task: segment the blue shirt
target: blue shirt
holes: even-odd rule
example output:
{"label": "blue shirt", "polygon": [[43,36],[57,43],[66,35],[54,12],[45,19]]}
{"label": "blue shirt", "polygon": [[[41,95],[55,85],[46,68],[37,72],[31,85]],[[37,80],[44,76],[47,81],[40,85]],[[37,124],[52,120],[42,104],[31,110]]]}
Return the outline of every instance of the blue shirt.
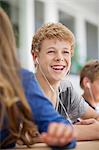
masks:
{"label": "blue shirt", "polygon": [[[70,122],[63,117],[56,111],[55,110],[51,102],[44,94],[41,89],[39,84],[36,79],[34,74],[33,73],[28,71],[24,69],[22,69],[21,72],[22,78],[22,82],[25,94],[28,102],[30,106],[32,111],[33,119],[37,125],[38,127],[38,129],[40,133],[45,132],[47,131],[49,123],[54,122],[61,122],[65,124],[70,124]],[[76,143],[74,139],[70,144],[67,145],[68,148],[73,148],[75,147],[75,143]]]}

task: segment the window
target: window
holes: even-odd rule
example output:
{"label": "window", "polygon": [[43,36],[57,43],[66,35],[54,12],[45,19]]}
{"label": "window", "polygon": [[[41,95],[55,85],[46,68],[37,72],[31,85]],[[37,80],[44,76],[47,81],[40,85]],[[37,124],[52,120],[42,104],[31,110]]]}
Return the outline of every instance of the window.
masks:
{"label": "window", "polygon": [[19,46],[19,23],[18,25],[19,17],[18,2],[17,0],[12,0],[14,1],[9,0],[5,0],[4,2],[4,0],[0,0],[0,6],[5,10],[9,17],[13,26],[15,34],[16,40],[16,44],[18,48]]}
{"label": "window", "polygon": [[[59,22],[60,22],[65,25],[75,34],[75,18],[72,16],[62,11],[59,11]],[[72,60],[71,73],[73,74],[77,74],[79,71],[81,67],[81,65],[79,61],[79,52],[77,44],[75,47],[74,53],[74,57],[73,55]]]}
{"label": "window", "polygon": [[75,22],[73,21],[75,21],[73,16],[69,15],[66,13],[62,11],[59,11],[59,22],[60,22],[65,25],[74,33],[75,31]]}
{"label": "window", "polygon": [[34,6],[35,10],[35,32],[41,25],[42,27],[42,25],[44,22],[44,3],[39,1],[35,0],[35,8]]}
{"label": "window", "polygon": [[88,22],[86,22],[86,34],[87,38],[86,36],[87,42],[87,60],[92,59],[98,59],[98,27],[97,26],[92,24]]}

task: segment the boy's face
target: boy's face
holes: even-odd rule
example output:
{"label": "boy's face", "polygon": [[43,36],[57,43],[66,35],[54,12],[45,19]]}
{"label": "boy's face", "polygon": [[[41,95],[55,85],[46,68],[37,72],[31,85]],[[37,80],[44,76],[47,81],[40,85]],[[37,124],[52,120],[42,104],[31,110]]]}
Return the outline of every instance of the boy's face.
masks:
{"label": "boy's face", "polygon": [[99,79],[96,79],[92,84],[91,82],[92,91],[96,101],[97,102],[99,103]]}
{"label": "boy's face", "polygon": [[[51,82],[49,83],[54,83],[61,80],[66,75],[70,68],[71,64],[71,46],[69,42],[67,40],[67,42],[63,40],[54,39],[48,40],[50,39],[47,39],[42,42],[40,53],[39,51],[38,56],[38,60],[39,64],[37,70],[37,72],[41,73],[41,71],[42,69],[43,74],[45,74],[46,78]],[[41,67],[41,70],[40,69]]]}

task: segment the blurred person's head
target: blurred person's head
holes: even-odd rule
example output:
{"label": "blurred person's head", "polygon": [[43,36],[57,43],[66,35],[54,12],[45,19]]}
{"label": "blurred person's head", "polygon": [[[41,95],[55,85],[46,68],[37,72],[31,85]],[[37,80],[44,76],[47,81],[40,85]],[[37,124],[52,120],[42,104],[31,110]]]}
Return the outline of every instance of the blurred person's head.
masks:
{"label": "blurred person's head", "polygon": [[80,85],[84,92],[83,95],[87,102],[88,101],[94,108],[95,106],[96,105],[94,104],[99,103],[99,61],[97,60],[92,60],[87,63],[85,65],[82,69],[80,73]]}
{"label": "blurred person's head", "polygon": [[66,75],[70,68],[71,64],[71,57],[74,51],[75,39],[73,34],[67,27],[60,23],[49,23],[45,24],[37,30],[37,31],[33,37],[31,50],[35,64],[37,65],[37,71],[39,74],[40,76],[42,70],[43,73],[44,74],[51,84],[52,81],[53,83],[58,81],[60,80]]}
{"label": "blurred person's head", "polygon": [[[23,141],[26,141],[25,144],[27,143],[28,145],[28,141],[25,137],[25,133],[28,129],[28,132],[30,132],[36,129],[34,125],[31,121],[31,111],[26,99],[25,94],[24,96],[24,91],[21,84],[20,77],[20,65],[17,59],[16,48],[15,38],[12,27],[11,23],[7,15],[1,7],[0,9],[0,129],[4,128],[3,127],[3,123],[5,115],[8,121],[9,129],[10,133],[11,131],[12,139],[9,139],[14,141],[15,140],[19,138],[17,137],[23,137]],[[19,135],[20,125],[20,119],[22,124],[23,122],[23,128],[21,134],[22,135]],[[0,142],[1,146],[5,144],[6,146],[7,142],[3,141],[3,142],[4,143]],[[31,129],[28,128],[31,126]],[[19,107],[20,105],[20,109]]]}

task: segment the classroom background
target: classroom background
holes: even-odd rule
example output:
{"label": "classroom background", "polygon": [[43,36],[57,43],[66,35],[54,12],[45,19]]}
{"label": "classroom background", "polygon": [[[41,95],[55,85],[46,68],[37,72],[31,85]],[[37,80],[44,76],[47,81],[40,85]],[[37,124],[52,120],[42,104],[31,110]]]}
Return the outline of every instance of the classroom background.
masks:
{"label": "classroom background", "polygon": [[34,72],[35,71],[34,69],[32,57],[30,52],[31,48],[31,45],[32,37],[34,33],[37,29],[39,27],[44,23],[47,22],[60,22],[67,26],[74,34],[76,38],[75,52],[73,57],[72,59],[72,63],[70,75],[69,77],[76,91],[80,93],[83,91],[80,89],[79,82],[79,72],[82,67],[88,60],[93,59],[99,59],[99,1],[97,0],[0,0],[0,6],[4,8],[9,16],[13,25],[15,33],[17,46],[17,53],[22,65],[22,67],[26,68]]}

